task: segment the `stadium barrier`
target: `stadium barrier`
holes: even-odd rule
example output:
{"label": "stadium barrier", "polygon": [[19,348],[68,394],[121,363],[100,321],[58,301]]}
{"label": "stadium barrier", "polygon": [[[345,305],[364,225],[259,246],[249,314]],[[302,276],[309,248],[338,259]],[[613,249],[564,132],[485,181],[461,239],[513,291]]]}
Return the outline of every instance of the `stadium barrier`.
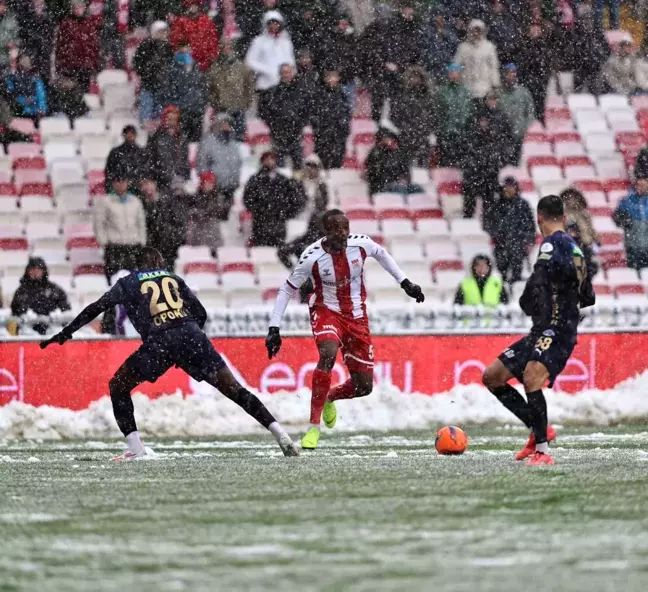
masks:
{"label": "stadium barrier", "polygon": [[[15,399],[35,406],[48,405],[76,410],[87,408],[90,403],[107,394],[108,379],[140,342],[133,339],[113,339],[73,340],[63,347],[55,346],[42,351],[35,341],[15,339],[0,342],[0,406]],[[519,335],[515,334],[476,334],[465,335],[399,335],[374,337],[376,382],[392,384],[404,393],[417,392],[431,394],[444,392],[459,384],[478,383],[485,366]],[[554,389],[573,393],[592,388],[609,389],[645,370],[648,334],[642,332],[604,333],[583,333],[565,371],[556,382]],[[288,337],[277,359],[268,360],[262,338],[220,338],[212,340],[243,384],[261,392],[272,393],[280,390],[294,392],[310,384],[310,376],[317,360],[317,353],[311,338]],[[172,369],[154,384],[144,384],[138,390],[152,397],[178,392],[190,394],[199,392],[194,382],[179,369]],[[334,384],[347,378],[346,370],[339,358],[334,370]]]}

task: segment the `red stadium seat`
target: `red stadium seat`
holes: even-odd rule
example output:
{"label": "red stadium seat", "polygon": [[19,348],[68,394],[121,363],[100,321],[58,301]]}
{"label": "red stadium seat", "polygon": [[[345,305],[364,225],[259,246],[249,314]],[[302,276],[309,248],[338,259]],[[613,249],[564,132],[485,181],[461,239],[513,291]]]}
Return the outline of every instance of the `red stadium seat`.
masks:
{"label": "red stadium seat", "polygon": [[578,132],[556,132],[550,135],[551,141],[555,143],[566,142],[582,142],[582,138]]}
{"label": "red stadium seat", "polygon": [[74,276],[83,275],[104,275],[105,271],[104,266],[100,264],[82,264],[84,265],[79,265],[74,268],[73,273]]}
{"label": "red stadium seat", "polygon": [[17,194],[16,187],[11,183],[0,183],[0,196],[16,196]]}
{"label": "red stadium seat", "polygon": [[265,289],[262,293],[262,300],[265,302],[273,302],[275,301],[279,291],[278,288],[267,288],[269,289]]}
{"label": "red stadium seat", "polygon": [[546,134],[541,132],[527,132],[527,133],[524,139],[524,143],[544,143],[549,141],[549,140]]}
{"label": "red stadium seat", "polygon": [[592,216],[604,216],[611,217],[613,212],[613,208],[604,206],[592,207],[587,208]]}
{"label": "red stadium seat", "polygon": [[379,211],[378,216],[380,220],[391,219],[411,219],[411,215],[410,211],[404,208],[390,208]]}
{"label": "red stadium seat", "polygon": [[208,273],[219,274],[219,267],[217,262],[190,262],[185,264],[183,272],[184,274],[199,273]]}
{"label": "red stadium seat", "polygon": [[377,213],[373,209],[367,208],[361,209],[355,209],[347,211],[346,215],[349,220],[377,220],[378,218]]}
{"label": "red stadium seat", "polygon": [[607,193],[611,191],[618,190],[629,190],[631,187],[631,182],[626,179],[606,179],[602,181],[603,185],[603,190]]}
{"label": "red stadium seat", "polygon": [[527,159],[527,164],[530,169],[537,166],[559,166],[558,160],[552,156],[534,156]]}
{"label": "red stadium seat", "polygon": [[569,108],[565,107],[563,108],[551,108],[545,109],[545,121],[555,120],[572,121],[572,114]]}
{"label": "red stadium seat", "polygon": [[577,189],[582,192],[603,192],[604,188],[602,182],[597,180],[588,180],[582,180],[574,181],[573,186]]}
{"label": "red stadium seat", "polygon": [[637,152],[646,145],[646,137],[640,132],[616,132],[616,139],[617,145],[621,151],[625,152],[627,151],[632,152],[634,149]]}
{"label": "red stadium seat", "polygon": [[621,295],[645,295],[645,289],[643,285],[638,283],[636,284],[627,284],[617,285],[614,290],[617,297]]}
{"label": "red stadium seat", "polygon": [[438,271],[446,271],[450,270],[454,271],[463,270],[464,266],[462,261],[457,259],[447,259],[443,260],[439,260],[432,263],[431,267],[432,273],[436,273]]}
{"label": "red stadium seat", "polygon": [[535,184],[533,180],[531,179],[518,179],[518,183],[520,190],[520,192],[530,192],[535,191]]}
{"label": "red stadium seat", "polygon": [[28,250],[28,242],[26,238],[12,237],[14,238],[0,238],[0,250]]}
{"label": "red stadium seat", "polygon": [[429,208],[431,209],[412,210],[412,216],[415,221],[426,219],[443,219],[443,210],[435,208]]}
{"label": "red stadium seat", "polygon": [[462,186],[462,182],[453,181],[448,182],[444,182],[439,184],[438,189],[438,195],[460,195],[463,193]]}
{"label": "red stadium seat", "polygon": [[41,195],[51,197],[53,197],[53,191],[51,183],[26,183],[21,186],[20,191],[20,196],[29,195]]}
{"label": "red stadium seat", "polygon": [[604,284],[598,284],[593,286],[596,296],[609,296],[613,295],[613,291],[611,287],[611,286]]}
{"label": "red stadium seat", "polygon": [[562,167],[571,166],[577,166],[581,165],[586,166],[591,166],[592,164],[591,159],[587,156],[566,156],[561,159],[560,164]]}
{"label": "red stadium seat", "polygon": [[228,263],[222,266],[222,274],[234,272],[254,274],[255,272],[255,267],[253,263],[249,262],[238,262],[234,263]]}
{"label": "red stadium seat", "polygon": [[73,249],[99,249],[101,248],[99,244],[94,236],[78,236],[69,239],[66,244],[66,247],[68,250]]}
{"label": "red stadium seat", "polygon": [[30,157],[20,157],[16,158],[13,162],[13,169],[46,169],[46,162],[44,157],[38,156],[32,156]]}

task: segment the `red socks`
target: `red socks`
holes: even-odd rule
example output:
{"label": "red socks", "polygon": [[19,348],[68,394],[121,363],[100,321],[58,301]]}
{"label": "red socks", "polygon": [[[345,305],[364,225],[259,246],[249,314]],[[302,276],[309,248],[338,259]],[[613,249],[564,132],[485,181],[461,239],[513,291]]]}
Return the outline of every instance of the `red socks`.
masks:
{"label": "red socks", "polygon": [[318,369],[313,370],[312,383],[312,393],[311,402],[310,423],[316,425],[320,424],[322,411],[326,402],[331,382],[331,376],[330,372],[325,372]]}
{"label": "red socks", "polygon": [[328,400],[333,401],[345,399],[351,399],[355,397],[355,389],[351,380],[351,378],[345,382],[333,388],[330,392],[328,396]]}

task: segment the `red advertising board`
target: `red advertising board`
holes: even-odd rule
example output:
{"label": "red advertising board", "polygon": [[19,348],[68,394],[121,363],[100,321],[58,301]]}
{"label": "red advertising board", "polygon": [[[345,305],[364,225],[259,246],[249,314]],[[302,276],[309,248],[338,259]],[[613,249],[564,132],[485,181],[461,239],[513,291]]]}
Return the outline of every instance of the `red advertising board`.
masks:
{"label": "red advertising board", "polygon": [[[15,399],[34,405],[50,405],[78,410],[85,407],[108,392],[108,380],[127,356],[139,346],[139,341],[132,340],[71,341],[63,347],[54,346],[42,351],[35,342],[11,341],[0,343],[0,405]],[[376,357],[376,382],[388,381],[404,392],[440,393],[449,390],[456,384],[478,382],[485,366],[518,336],[510,335],[472,335],[468,336],[383,336],[374,338]],[[311,338],[286,338],[278,358],[268,361],[263,338],[225,338],[214,340],[214,344],[227,360],[231,368],[244,384],[264,392],[291,391],[310,385],[310,376],[317,360],[317,353]],[[607,389],[647,368],[648,335],[643,333],[582,334],[573,356],[554,388],[573,393],[589,388]],[[191,380],[180,370],[172,369],[154,384],[144,384],[138,390],[152,396],[177,392],[194,393]],[[346,379],[346,368],[339,362],[334,370],[334,383]]]}

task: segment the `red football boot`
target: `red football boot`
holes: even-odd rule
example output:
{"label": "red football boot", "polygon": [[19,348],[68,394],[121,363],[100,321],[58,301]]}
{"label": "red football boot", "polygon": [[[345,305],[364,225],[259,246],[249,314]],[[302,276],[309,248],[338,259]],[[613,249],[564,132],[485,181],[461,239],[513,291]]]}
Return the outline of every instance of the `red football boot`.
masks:
{"label": "red football boot", "polygon": [[[536,447],[535,437],[532,432],[524,448],[515,454],[515,460],[518,461],[524,460],[535,453],[535,445]],[[557,434],[555,429],[551,425],[547,425],[547,443],[555,440]]]}
{"label": "red football boot", "polygon": [[525,463],[524,462],[525,466],[533,466],[554,465],[555,463],[553,457],[546,453],[536,452]]}

